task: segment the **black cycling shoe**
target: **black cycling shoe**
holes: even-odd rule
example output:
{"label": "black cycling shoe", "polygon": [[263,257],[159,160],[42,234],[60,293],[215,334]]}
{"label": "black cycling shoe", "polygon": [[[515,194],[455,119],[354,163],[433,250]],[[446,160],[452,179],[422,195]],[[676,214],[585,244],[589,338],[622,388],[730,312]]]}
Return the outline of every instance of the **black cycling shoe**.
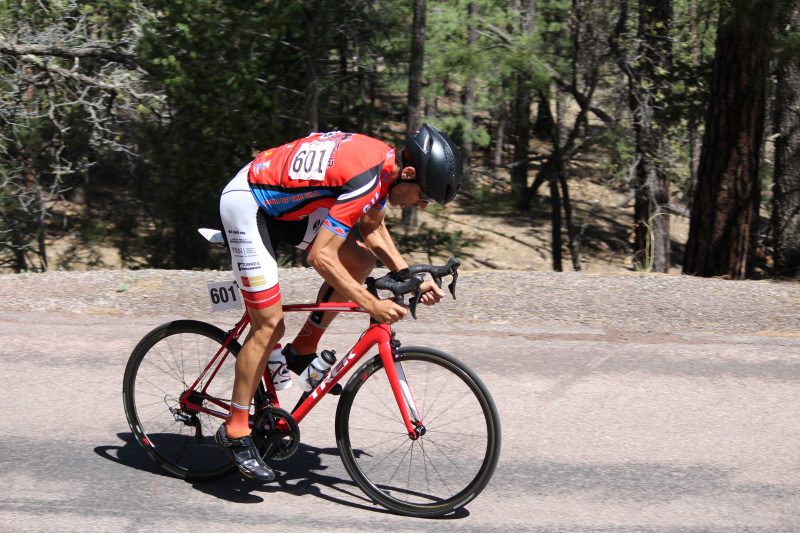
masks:
{"label": "black cycling shoe", "polygon": [[[294,373],[299,376],[318,355],[315,353],[305,356],[300,356],[296,354],[290,343],[282,349],[282,353],[285,357],[287,362],[287,367]],[[329,392],[332,395],[340,395],[343,391],[343,387],[338,383],[333,386]]]}
{"label": "black cycling shoe", "polygon": [[235,439],[231,439],[227,437],[225,424],[222,424],[215,435],[215,441],[219,445],[233,458],[241,474],[246,477],[260,481],[266,482],[273,481],[276,477],[275,472],[267,465],[263,461],[250,435]]}

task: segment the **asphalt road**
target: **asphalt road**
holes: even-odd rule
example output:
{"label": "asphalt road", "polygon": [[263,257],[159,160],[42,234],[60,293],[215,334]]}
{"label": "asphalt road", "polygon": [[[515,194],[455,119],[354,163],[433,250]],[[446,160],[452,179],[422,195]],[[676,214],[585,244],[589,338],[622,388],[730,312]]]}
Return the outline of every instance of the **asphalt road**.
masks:
{"label": "asphalt road", "polygon": [[[122,408],[122,379],[127,357],[138,339],[165,319],[0,312],[0,488],[0,531],[237,531],[272,528],[282,531],[418,531],[800,531],[800,340],[797,336],[713,334],[613,335],[601,328],[474,323],[432,328],[408,321],[398,327],[399,338],[407,344],[433,345],[457,356],[477,371],[493,394],[501,417],[504,449],[489,488],[464,509],[443,519],[423,520],[392,515],[368,501],[344,471],[335,446],[333,419],[336,398],[328,396],[302,424],[303,444],[295,457],[277,466],[281,477],[273,484],[244,483],[235,475],[215,483],[191,484],[162,474],[132,439]],[[327,340],[343,350],[362,324],[348,319]],[[226,326],[233,314],[204,317]]]}

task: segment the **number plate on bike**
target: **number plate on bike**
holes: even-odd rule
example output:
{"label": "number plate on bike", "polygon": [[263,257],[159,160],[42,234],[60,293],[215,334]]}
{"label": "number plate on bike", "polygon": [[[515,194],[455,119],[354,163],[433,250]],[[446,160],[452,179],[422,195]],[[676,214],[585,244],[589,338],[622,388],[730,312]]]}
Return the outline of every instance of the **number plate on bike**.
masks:
{"label": "number plate on bike", "polygon": [[242,305],[241,298],[238,287],[235,281],[226,281],[224,282],[211,282],[207,284],[209,297],[211,301],[211,311],[214,312],[235,309],[241,309]]}

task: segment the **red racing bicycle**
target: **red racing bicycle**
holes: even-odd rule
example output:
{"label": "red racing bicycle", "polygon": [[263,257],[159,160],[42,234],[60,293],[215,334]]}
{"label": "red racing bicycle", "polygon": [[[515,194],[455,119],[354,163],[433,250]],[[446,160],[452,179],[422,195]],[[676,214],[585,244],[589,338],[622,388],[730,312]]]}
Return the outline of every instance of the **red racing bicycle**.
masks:
{"label": "red racing bicycle", "polygon": [[[338,401],[335,420],[336,441],[343,464],[352,479],[372,500],[394,512],[424,518],[446,514],[467,504],[485,488],[494,472],[501,448],[501,432],[498,414],[490,393],[475,373],[457,359],[441,351],[422,347],[402,347],[390,325],[371,322],[352,348],[314,389],[304,394],[290,413],[282,407],[267,370],[256,393],[251,418],[254,440],[266,461],[286,460],[299,448],[301,422],[339,380],[355,368]],[[240,349],[239,340],[249,324],[247,312],[228,333],[208,323],[191,320],[172,321],[154,329],[137,344],[128,361],[123,382],[123,401],[128,422],[137,441],[158,464],[173,475],[193,481],[218,479],[236,470],[228,455],[214,443],[214,431],[228,415],[235,357]],[[417,265],[378,279],[368,278],[366,287],[377,297],[379,290],[390,290],[398,303],[405,306],[404,295],[413,294],[408,305],[413,316],[419,299],[419,286],[428,273],[440,287],[444,276],[452,276],[449,288],[454,298],[459,261],[453,258],[445,266]],[[332,311],[366,313],[354,303],[284,304],[284,312]],[[376,346],[379,351],[355,370],[356,366]]]}

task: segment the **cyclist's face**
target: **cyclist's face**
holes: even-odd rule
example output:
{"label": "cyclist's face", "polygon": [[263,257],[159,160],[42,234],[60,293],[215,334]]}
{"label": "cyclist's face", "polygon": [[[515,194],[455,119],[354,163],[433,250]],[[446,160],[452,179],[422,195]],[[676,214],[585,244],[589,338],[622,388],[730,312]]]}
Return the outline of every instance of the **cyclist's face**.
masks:
{"label": "cyclist's face", "polygon": [[428,203],[422,200],[422,189],[418,183],[409,183],[402,181],[393,187],[388,196],[389,203],[393,206],[404,207],[413,206],[422,209],[426,208]]}
{"label": "cyclist's face", "polygon": [[389,203],[393,206],[404,207],[413,206],[422,209],[427,208],[428,202],[423,200],[422,188],[416,180],[416,174],[413,167],[404,167],[398,174],[400,181],[395,185],[391,189],[388,196]]}

